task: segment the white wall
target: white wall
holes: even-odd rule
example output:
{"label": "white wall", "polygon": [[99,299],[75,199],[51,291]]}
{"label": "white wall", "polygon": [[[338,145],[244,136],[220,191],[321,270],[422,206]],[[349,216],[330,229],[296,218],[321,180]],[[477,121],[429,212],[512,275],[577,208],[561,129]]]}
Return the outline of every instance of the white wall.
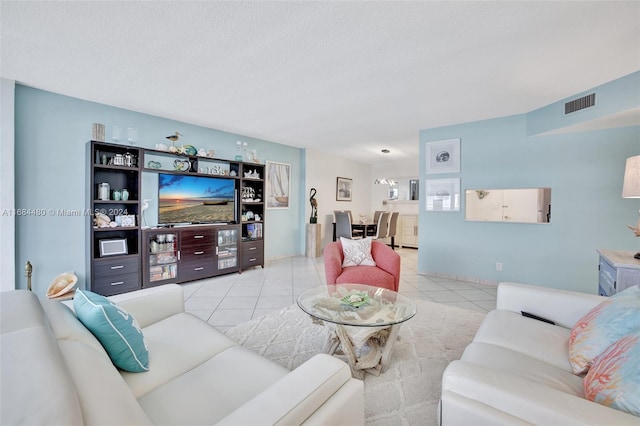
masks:
{"label": "white wall", "polygon": [[402,214],[418,214],[417,203],[413,201],[408,202],[410,198],[409,187],[409,180],[419,178],[419,164],[418,157],[410,161],[405,160],[399,161],[389,161],[382,163],[376,164],[372,166],[373,180],[380,178],[389,178],[398,182],[397,186],[398,190],[398,198],[397,202],[389,202],[389,185],[378,184],[373,186],[372,193],[372,211],[379,210],[399,211]]}
{"label": "white wall", "polygon": [[16,288],[15,259],[15,220],[13,214],[15,207],[14,153],[14,112],[15,82],[11,80],[0,79],[0,145],[1,149],[0,162],[0,200],[0,251],[2,255],[0,259],[0,291],[12,290]]}
{"label": "white wall", "polygon": [[[373,180],[371,166],[363,163],[331,155],[319,150],[306,149],[306,190],[307,198],[305,206],[306,223],[308,223],[311,212],[311,207],[308,200],[311,187],[318,191],[315,197],[318,204],[318,223],[322,223],[322,247],[332,240],[332,221],[334,210],[351,210],[356,219],[360,213],[372,215],[372,192]],[[337,177],[353,178],[353,185],[352,202],[336,201],[336,189]]]}

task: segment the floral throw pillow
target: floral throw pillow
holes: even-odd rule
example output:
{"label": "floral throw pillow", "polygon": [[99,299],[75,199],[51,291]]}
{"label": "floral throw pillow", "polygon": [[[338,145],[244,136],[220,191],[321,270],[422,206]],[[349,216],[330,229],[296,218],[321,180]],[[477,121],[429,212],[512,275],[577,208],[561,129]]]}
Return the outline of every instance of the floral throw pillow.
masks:
{"label": "floral throw pillow", "polygon": [[640,417],[640,328],[633,333],[619,340],[613,344],[594,360],[583,382],[585,397],[590,400]]}
{"label": "floral throw pillow", "polygon": [[590,311],[576,323],[571,331],[569,342],[569,353],[571,366],[575,374],[582,374],[588,370],[593,360],[612,344],[628,334],[634,329],[640,327],[640,285],[635,285],[611,297],[594,308]]}
{"label": "floral throw pillow", "polygon": [[371,254],[371,238],[367,238],[355,240],[340,237],[343,250],[344,258],[342,266],[345,267],[362,265],[363,266],[377,266]]}

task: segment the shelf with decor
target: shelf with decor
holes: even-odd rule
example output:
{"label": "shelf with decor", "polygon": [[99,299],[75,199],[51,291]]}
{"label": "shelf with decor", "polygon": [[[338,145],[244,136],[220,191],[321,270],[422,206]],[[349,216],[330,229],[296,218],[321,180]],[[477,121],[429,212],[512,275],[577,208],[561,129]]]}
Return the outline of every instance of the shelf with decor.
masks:
{"label": "shelf with decor", "polygon": [[[204,155],[195,155],[194,151],[182,152],[140,148],[91,140],[88,144],[88,203],[92,214],[88,247],[89,288],[97,293],[109,295],[170,282],[180,283],[233,272],[256,266],[264,266],[264,246],[263,241],[265,204],[263,200],[265,165],[261,164],[215,158],[210,150]],[[158,174],[158,228],[141,229],[142,172]],[[171,198],[171,190],[177,188],[176,183],[182,183],[199,194],[188,200],[189,206],[182,204],[189,196],[186,191],[179,197]],[[166,242],[158,241],[161,235],[174,240],[167,249]]]}
{"label": "shelf with decor", "polygon": [[166,229],[151,229],[143,231],[143,266],[142,270],[143,276],[143,287],[155,286],[171,282],[175,282],[178,276],[180,256],[179,245],[179,233]]}
{"label": "shelf with decor", "polygon": [[239,250],[240,228],[236,225],[216,227],[217,237],[216,253],[217,263],[217,269],[219,273],[239,271]]}
{"label": "shelf with decor", "polygon": [[182,153],[150,149],[144,149],[143,170],[147,172],[180,173],[220,176],[235,178],[240,176],[240,162],[226,160],[213,157],[192,155]]}
{"label": "shelf with decor", "polygon": [[242,230],[242,257],[241,268],[246,269],[257,266],[264,267],[264,249],[265,205],[264,199],[265,193],[265,169],[264,165],[252,163],[242,163],[242,174],[240,192],[240,206]]}
{"label": "shelf with decor", "polygon": [[138,161],[141,157],[141,150],[134,147],[90,140],[87,144],[88,185],[87,196],[90,215],[88,215],[89,227],[87,271],[89,271],[88,287],[91,291],[108,296],[141,288],[140,277],[140,222],[139,224],[141,172]]}

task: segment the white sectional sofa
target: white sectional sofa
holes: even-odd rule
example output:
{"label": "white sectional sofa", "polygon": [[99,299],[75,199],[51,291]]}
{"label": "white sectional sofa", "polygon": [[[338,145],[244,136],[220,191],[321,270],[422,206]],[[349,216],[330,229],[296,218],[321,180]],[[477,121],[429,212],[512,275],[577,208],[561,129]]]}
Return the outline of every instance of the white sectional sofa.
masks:
{"label": "white sectional sofa", "polygon": [[[444,370],[440,408],[440,425],[574,425],[579,424],[602,425],[640,425],[640,418],[585,399],[583,388],[583,376],[574,375],[569,361],[569,337],[571,329],[580,318],[605,299],[600,296],[511,283],[501,283],[498,288],[497,308],[488,314],[460,360],[454,361]],[[522,316],[522,311],[552,320],[555,325]]]}
{"label": "white sectional sofa", "polygon": [[175,425],[250,424],[310,424],[355,425],[364,423],[364,395],[362,382],[351,378],[350,368],[343,362],[327,355],[317,355],[293,371],[287,369],[243,348],[205,322],[185,312],[182,288],[176,285],[165,285],[109,298],[135,317],[148,344],[150,370],[142,373],[123,372],[115,367],[99,342],[81,323],[70,308],[61,302],[39,299],[31,292],[20,290],[0,293],[1,401],[0,425],[6,426],[19,424],[32,425],[135,425],[158,424]]}

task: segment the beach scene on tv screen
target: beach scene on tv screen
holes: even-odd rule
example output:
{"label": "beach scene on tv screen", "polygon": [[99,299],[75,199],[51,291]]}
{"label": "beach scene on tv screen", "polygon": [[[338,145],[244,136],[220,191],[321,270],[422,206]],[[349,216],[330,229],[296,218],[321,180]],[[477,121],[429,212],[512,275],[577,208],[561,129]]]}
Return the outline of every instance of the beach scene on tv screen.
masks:
{"label": "beach scene on tv screen", "polygon": [[234,220],[234,200],[235,180],[197,176],[159,174],[159,201],[158,222],[163,224],[182,223],[190,223],[229,222]]}

